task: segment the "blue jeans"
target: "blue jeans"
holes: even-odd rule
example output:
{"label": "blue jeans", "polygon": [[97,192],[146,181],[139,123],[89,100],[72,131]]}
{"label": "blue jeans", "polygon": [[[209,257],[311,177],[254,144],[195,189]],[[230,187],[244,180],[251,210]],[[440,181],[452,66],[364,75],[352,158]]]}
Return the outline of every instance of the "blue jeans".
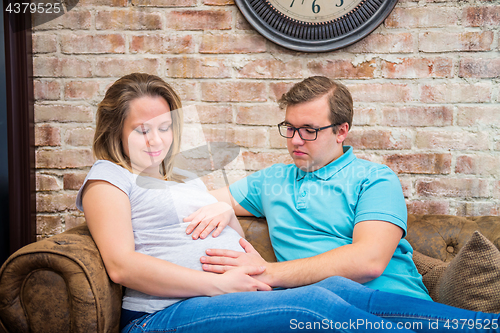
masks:
{"label": "blue jeans", "polygon": [[295,288],[265,292],[232,293],[214,297],[197,297],[184,300],[157,312],[146,315],[131,322],[123,329],[121,333],[144,332],[285,332],[308,331],[357,332],[379,332],[383,331],[406,332],[499,332],[499,315],[469,311],[415,298],[373,290],[347,279],[340,277],[332,277],[312,285]]}

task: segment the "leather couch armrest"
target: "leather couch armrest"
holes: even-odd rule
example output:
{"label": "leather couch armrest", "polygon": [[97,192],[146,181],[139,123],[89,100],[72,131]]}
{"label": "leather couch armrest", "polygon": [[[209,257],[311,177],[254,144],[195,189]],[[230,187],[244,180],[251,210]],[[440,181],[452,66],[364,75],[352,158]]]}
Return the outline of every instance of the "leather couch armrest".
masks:
{"label": "leather couch armrest", "polygon": [[118,332],[121,304],[121,286],[114,283],[109,279],[99,253],[86,225],[84,224],[52,237],[27,245],[9,257],[0,270],[0,321],[9,332]]}

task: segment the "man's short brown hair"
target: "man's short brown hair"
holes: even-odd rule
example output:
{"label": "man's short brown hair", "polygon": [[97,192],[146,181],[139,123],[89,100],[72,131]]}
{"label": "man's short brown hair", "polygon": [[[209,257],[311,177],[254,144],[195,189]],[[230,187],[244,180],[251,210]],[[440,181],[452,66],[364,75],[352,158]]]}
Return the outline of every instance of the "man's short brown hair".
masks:
{"label": "man's short brown hair", "polygon": [[[352,97],[347,87],[340,83],[323,76],[312,76],[296,84],[278,100],[280,108],[285,109],[290,105],[295,105],[314,100],[328,94],[328,101],[330,109],[329,119],[332,124],[341,124],[347,122],[350,130],[352,126],[353,110],[353,104]],[[336,132],[336,127],[333,131]]]}

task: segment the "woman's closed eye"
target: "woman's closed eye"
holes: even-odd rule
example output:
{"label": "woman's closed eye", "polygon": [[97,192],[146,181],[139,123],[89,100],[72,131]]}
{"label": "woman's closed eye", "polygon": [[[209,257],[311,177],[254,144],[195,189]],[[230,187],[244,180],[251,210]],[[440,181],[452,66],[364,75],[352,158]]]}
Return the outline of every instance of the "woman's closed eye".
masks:
{"label": "woman's closed eye", "polygon": [[159,131],[164,132],[168,132],[171,128],[171,126],[166,126],[168,127],[163,127],[159,128]]}

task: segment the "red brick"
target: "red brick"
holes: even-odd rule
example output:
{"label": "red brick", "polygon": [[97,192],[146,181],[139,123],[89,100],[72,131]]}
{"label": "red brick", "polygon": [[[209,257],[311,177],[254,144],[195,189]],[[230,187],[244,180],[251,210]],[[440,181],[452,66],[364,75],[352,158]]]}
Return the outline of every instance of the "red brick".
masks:
{"label": "red brick", "polygon": [[459,77],[474,78],[500,78],[500,59],[496,58],[489,59],[485,58],[463,58],[460,60]]}
{"label": "red brick", "polygon": [[394,126],[403,127],[407,126],[411,127],[418,126],[451,126],[453,123],[453,108],[448,106],[429,106],[425,107],[419,106],[409,106],[405,107],[382,107],[382,124],[389,126]]}
{"label": "red brick", "polygon": [[210,142],[229,142],[244,147],[250,147],[254,148],[265,147],[266,143],[266,129],[261,127],[240,126],[235,128],[229,128],[211,127],[203,126],[203,132],[206,140]]}
{"label": "red brick", "polygon": [[77,10],[73,9],[58,17],[45,23],[41,24],[42,22],[46,20],[46,13],[32,15],[33,21],[33,25],[36,30],[46,30],[61,29],[84,30],[90,30],[92,23],[92,16],[90,11],[81,10]]}
{"label": "red brick", "polygon": [[498,167],[500,164],[500,156],[482,155],[462,155],[457,157],[456,164],[455,172],[463,174],[473,174],[483,176],[500,176],[500,168]]}
{"label": "red brick", "polygon": [[345,51],[353,53],[410,53],[414,52],[414,41],[412,33],[399,33],[390,34],[372,33],[363,39],[346,48]]}
{"label": "red brick", "polygon": [[454,215],[461,216],[496,216],[500,215],[500,212],[498,204],[489,202],[462,202],[457,205],[456,210],[456,214]]}
{"label": "red brick", "polygon": [[418,179],[416,182],[416,188],[418,195],[424,196],[443,197],[468,197],[472,198],[479,197],[488,197],[488,182],[487,180],[472,178],[445,178],[441,179]]}
{"label": "red brick", "polygon": [[96,54],[119,53],[125,53],[125,37],[120,34],[99,34],[101,35],[75,34],[65,34],[61,36],[61,52],[69,54]]}
{"label": "red brick", "polygon": [[168,82],[174,89],[180,97],[182,102],[183,101],[198,101],[199,99],[198,94],[199,96],[199,84],[198,84],[196,79],[196,81],[184,81],[186,80],[178,81],[174,81]]}
{"label": "red brick", "polygon": [[67,216],[66,214],[64,218],[65,222],[65,230],[68,230],[86,222],[85,217],[83,216],[77,216],[69,214]]}
{"label": "red brick", "polygon": [[419,50],[425,52],[431,52],[435,53],[440,52],[469,51],[486,51],[491,50],[494,35],[493,31],[473,32],[452,32],[434,31],[432,32],[424,32],[419,34]]}
{"label": "red brick", "polygon": [[70,129],[67,129],[65,135],[65,144],[72,146],[92,146],[94,136],[94,132],[95,132],[93,128],[74,128]]}
{"label": "red brick", "polygon": [[79,0],[78,4],[81,6],[92,6],[93,9],[96,6],[109,6],[120,7],[124,7],[128,6],[128,0]]}
{"label": "red brick", "polygon": [[65,84],[64,91],[65,99],[90,99],[94,98],[97,94],[99,90],[99,83],[94,81],[70,81]]}
{"label": "red brick", "polygon": [[261,59],[259,60],[252,60],[238,65],[236,75],[240,78],[266,78],[270,79],[287,78],[302,78],[302,65],[300,60],[293,60],[285,61],[274,59]]}
{"label": "red brick", "polygon": [[228,105],[223,105],[218,103],[216,104],[199,104],[195,106],[194,105],[183,109],[184,113],[184,122],[187,123],[193,122],[210,123],[220,123],[224,124],[231,123],[233,118],[232,113],[232,107]]}
{"label": "red brick", "polygon": [[[409,179],[399,177],[400,182],[402,187],[404,197],[407,198],[411,196],[412,181]],[[358,156],[360,155],[355,155],[359,158],[362,158]],[[368,158],[367,160],[369,160]]]}
{"label": "red brick", "polygon": [[57,40],[55,35],[51,34],[33,33],[32,38],[32,45],[33,53],[50,53],[57,52]]}
{"label": "red brick", "polygon": [[52,168],[56,169],[77,168],[91,166],[94,162],[91,150],[89,149],[72,149],[70,150],[40,150],[36,151],[35,156],[36,163],[36,168]]}
{"label": "red brick", "polygon": [[396,154],[392,155],[387,155],[383,156],[383,164],[388,166],[397,173],[420,174],[449,174],[451,170],[451,154]]}
{"label": "red brick", "polygon": [[449,7],[430,7],[418,7],[396,8],[392,11],[389,17],[385,21],[385,26],[389,28],[402,28],[406,29],[417,28],[448,27],[458,25],[459,8]]}
{"label": "red brick", "polygon": [[491,101],[491,92],[492,86],[488,83],[473,83],[469,84],[463,83],[447,83],[449,84],[425,85],[421,86],[421,94],[420,101],[424,103],[479,103]]}
{"label": "red brick", "polygon": [[168,54],[193,53],[195,49],[195,46],[192,35],[172,36],[169,34],[157,34],[151,35],[133,35],[130,47],[131,52],[135,53]]}
{"label": "red brick", "polygon": [[35,146],[60,146],[61,142],[60,133],[60,129],[56,127],[50,125],[44,124],[42,125],[37,125],[35,128]]}
{"label": "red brick", "polygon": [[96,30],[103,30],[157,30],[162,29],[161,14],[156,12],[147,12],[140,10],[134,10],[130,8],[125,9],[119,9],[108,11],[98,11],[96,15]]}
{"label": "red brick", "polygon": [[233,5],[235,4],[234,0],[203,0],[203,4],[208,5],[218,6]]}
{"label": "red brick", "polygon": [[242,154],[245,167],[246,170],[260,170],[278,163],[289,164],[293,163],[292,159],[288,153],[272,152],[260,152],[258,153],[245,151]]}
{"label": "red brick", "polygon": [[42,193],[37,193],[36,198],[36,206],[37,212],[59,212],[69,210],[76,210],[76,199],[77,193],[67,192],[59,192],[57,193],[46,194]]}
{"label": "red brick", "polygon": [[354,102],[374,102],[389,103],[406,102],[411,100],[411,89],[407,84],[403,84],[379,83],[363,84],[359,83],[354,85],[350,84],[347,86],[352,95]]}
{"label": "red brick", "polygon": [[68,104],[48,105],[47,104],[41,105],[35,104],[35,122],[46,122],[50,121],[67,122],[92,122],[94,118],[92,110],[87,106],[72,105]]}
{"label": "red brick", "polygon": [[197,0],[132,0],[132,5],[137,6],[141,6],[162,7],[183,7],[196,6],[197,4]]}
{"label": "red brick", "polygon": [[83,183],[87,174],[87,172],[70,172],[72,173],[68,173],[64,174],[63,179],[64,189],[67,190],[79,190]]}
{"label": "red brick", "polygon": [[307,63],[307,67],[311,75],[322,75],[339,79],[366,79],[373,78],[376,65],[376,61],[374,60],[363,62],[359,64],[355,64],[350,60],[345,60],[339,59],[335,60],[331,59],[324,60],[310,61]]}
{"label": "red brick", "polygon": [[52,235],[61,233],[63,230],[62,225],[62,221],[61,216],[57,215],[38,215],[36,218],[36,229],[37,229],[36,233],[39,235]]}
{"label": "red brick", "polygon": [[222,10],[185,10],[181,11],[172,11],[166,13],[167,29],[184,30],[227,30],[231,29],[232,19],[232,15],[230,11]]}
{"label": "red brick", "polygon": [[45,174],[37,173],[36,176],[36,191],[57,191],[62,189],[62,187],[59,183],[58,178],[57,176]]}
{"label": "red brick", "polygon": [[434,131],[417,130],[416,143],[417,148],[422,149],[436,149],[441,148],[449,150],[488,150],[488,142],[487,135],[483,133],[473,133],[462,131],[455,131],[451,132],[441,131],[438,132]]}
{"label": "red brick", "polygon": [[404,58],[394,62],[381,60],[381,67],[382,77],[389,78],[446,78],[453,77],[453,60],[448,58],[444,58]]}
{"label": "red brick", "polygon": [[497,199],[500,199],[500,181],[495,181],[494,186],[493,193],[493,197]]}
{"label": "red brick", "polygon": [[60,85],[58,81],[34,80],[33,85],[34,83],[34,96],[36,100],[56,100],[60,98],[61,93],[61,89]]}
{"label": "red brick", "polygon": [[271,101],[276,101],[280,99],[284,93],[288,92],[296,82],[279,82],[275,83],[270,83],[270,95],[269,97]]}
{"label": "red brick", "polygon": [[251,34],[236,34],[233,33],[229,34],[204,34],[202,37],[202,41],[199,50],[200,53],[259,53],[266,52],[266,40],[261,35]]}
{"label": "red brick", "polygon": [[271,148],[286,149],[287,147],[287,143],[286,138],[282,137],[279,133],[277,127],[271,127],[268,131],[270,147]]}
{"label": "red brick", "polygon": [[445,201],[436,201],[416,200],[407,201],[407,208],[409,214],[432,214],[449,215],[450,211],[449,202]]}
{"label": "red brick", "polygon": [[360,125],[373,125],[379,122],[378,120],[377,111],[373,108],[363,107],[359,107],[355,106],[354,109],[353,126]]}
{"label": "red brick", "polygon": [[472,126],[476,125],[485,126],[493,126],[500,127],[500,106],[496,105],[475,105],[473,106],[457,106],[457,122],[458,126]]}
{"label": "red brick", "polygon": [[71,57],[72,58],[50,57],[36,57],[33,59],[34,77],[91,77],[92,75],[90,61]]}
{"label": "red brick", "polygon": [[489,6],[471,7],[465,8],[463,14],[462,23],[464,26],[481,27],[489,26],[498,27],[500,24],[500,6],[496,5],[497,6]]}
{"label": "red brick", "polygon": [[354,128],[347,137],[345,144],[355,147],[357,149],[411,149],[411,137],[409,132],[396,130],[391,131],[383,130],[361,130]]}
{"label": "red brick", "polygon": [[276,104],[264,104],[262,105],[238,106],[236,116],[236,123],[240,124],[255,125],[269,125],[274,126],[283,121],[285,117],[285,111],[280,109]]}
{"label": "red brick", "polygon": [[225,102],[234,102],[241,101],[239,102],[266,101],[266,87],[264,83],[260,82],[248,82],[239,81],[235,82],[201,82],[202,100],[205,101],[212,101],[216,102],[220,101]]}
{"label": "red brick", "polygon": [[201,58],[181,57],[179,58],[171,58],[166,60],[167,71],[166,69],[167,76],[177,78],[227,78],[231,77],[231,67],[226,65],[226,60],[218,58],[209,57]]}
{"label": "red brick", "polygon": [[238,11],[236,15],[236,29],[241,30],[246,30],[246,31],[250,30],[254,30],[254,29],[242,14]]}
{"label": "red brick", "polygon": [[142,72],[159,75],[160,68],[158,59],[131,59],[101,58],[97,58],[95,66],[95,76],[100,77],[121,77],[123,73]]}

